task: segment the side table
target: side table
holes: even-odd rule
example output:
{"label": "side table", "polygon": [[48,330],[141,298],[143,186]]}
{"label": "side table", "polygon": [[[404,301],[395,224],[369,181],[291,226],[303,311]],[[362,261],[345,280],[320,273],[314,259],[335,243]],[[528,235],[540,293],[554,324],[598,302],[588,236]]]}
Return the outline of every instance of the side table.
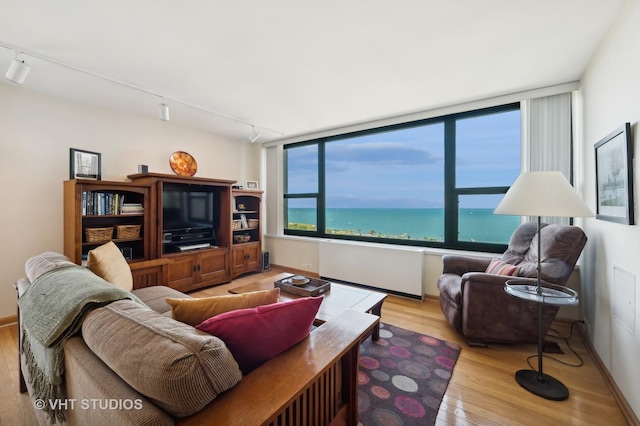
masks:
{"label": "side table", "polygon": [[543,345],[542,326],[542,308],[543,304],[561,306],[572,306],[578,304],[578,296],[575,291],[567,287],[549,283],[543,283],[539,282],[535,285],[531,284],[536,281],[519,280],[515,279],[506,281],[504,291],[510,295],[537,303],[538,349],[538,371],[532,370],[520,370],[515,373],[516,382],[532,393],[547,399],[560,401],[568,398],[569,394],[568,388],[558,380],[551,376],[543,373],[542,349]]}

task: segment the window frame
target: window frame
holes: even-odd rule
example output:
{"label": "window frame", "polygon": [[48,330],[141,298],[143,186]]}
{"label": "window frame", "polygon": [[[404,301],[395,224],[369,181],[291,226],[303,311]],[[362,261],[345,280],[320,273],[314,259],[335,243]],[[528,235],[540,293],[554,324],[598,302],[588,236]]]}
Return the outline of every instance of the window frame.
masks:
{"label": "window frame", "polygon": [[[284,146],[284,193],[283,202],[288,199],[316,199],[317,226],[315,231],[288,229],[288,214],[284,208],[284,234],[287,235],[359,241],[386,244],[396,244],[403,245],[500,253],[506,250],[508,244],[462,241],[458,240],[459,218],[459,198],[464,195],[493,195],[506,193],[510,186],[470,187],[456,187],[456,124],[458,120],[512,111],[521,111],[520,102],[506,104],[430,118],[384,126],[329,136],[295,143]],[[436,123],[444,123],[444,241],[439,242],[435,241],[382,238],[350,235],[326,234],[325,145],[333,141],[375,133],[406,129]],[[318,146],[318,192],[304,193],[286,193],[288,168],[286,150],[314,144]]]}

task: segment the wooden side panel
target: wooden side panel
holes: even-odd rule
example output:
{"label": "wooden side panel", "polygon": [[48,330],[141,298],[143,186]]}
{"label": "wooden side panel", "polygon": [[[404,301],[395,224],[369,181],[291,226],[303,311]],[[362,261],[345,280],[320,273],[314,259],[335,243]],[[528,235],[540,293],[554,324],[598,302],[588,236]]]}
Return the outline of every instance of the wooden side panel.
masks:
{"label": "wooden side panel", "polygon": [[168,259],[155,259],[148,261],[130,263],[130,270],[131,269],[134,282],[133,287],[135,289],[152,286],[168,285],[169,279],[169,264],[173,262]]}
{"label": "wooden side panel", "polygon": [[337,399],[336,380],[338,373],[337,364],[333,364],[331,367],[297,397],[293,400],[277,414],[273,420],[268,423],[271,426],[290,426],[299,425],[322,426],[329,425],[336,416],[344,402]]}

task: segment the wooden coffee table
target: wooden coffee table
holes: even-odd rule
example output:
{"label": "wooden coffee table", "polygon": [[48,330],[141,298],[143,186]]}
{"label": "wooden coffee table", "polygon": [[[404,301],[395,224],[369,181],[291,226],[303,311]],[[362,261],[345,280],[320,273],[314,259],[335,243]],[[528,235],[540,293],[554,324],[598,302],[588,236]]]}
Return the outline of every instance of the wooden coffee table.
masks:
{"label": "wooden coffee table", "polygon": [[[331,282],[331,289],[320,295],[325,297],[316,316],[315,324],[319,325],[340,314],[349,309],[369,313],[380,317],[382,304],[387,296],[387,294],[356,287]],[[253,291],[265,290],[274,288],[274,281],[276,281],[294,275],[287,273],[283,273],[274,276],[237,287],[229,289],[229,292],[234,294],[245,293]],[[280,299],[284,301],[291,300],[303,297],[295,294],[285,292],[281,288]],[[379,340],[379,321],[374,328],[372,335],[373,340]]]}

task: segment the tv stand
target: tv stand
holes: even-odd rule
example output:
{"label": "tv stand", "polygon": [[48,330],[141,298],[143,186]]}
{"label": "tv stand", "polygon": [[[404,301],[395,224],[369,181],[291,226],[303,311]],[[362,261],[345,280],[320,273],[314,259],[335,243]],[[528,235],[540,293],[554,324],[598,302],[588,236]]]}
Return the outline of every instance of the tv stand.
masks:
{"label": "tv stand", "polygon": [[[151,188],[151,206],[149,210],[151,229],[151,252],[154,258],[163,258],[172,260],[168,265],[169,286],[183,292],[195,290],[200,288],[230,282],[232,277],[230,262],[232,242],[231,216],[232,206],[231,186],[237,181],[183,176],[154,173],[141,173],[127,176],[134,185],[145,185]],[[220,218],[213,228],[192,228],[187,232],[183,229],[163,230],[163,189],[165,185],[174,188],[182,186],[188,188],[194,185],[205,187],[207,191],[215,194],[214,216]]]}

